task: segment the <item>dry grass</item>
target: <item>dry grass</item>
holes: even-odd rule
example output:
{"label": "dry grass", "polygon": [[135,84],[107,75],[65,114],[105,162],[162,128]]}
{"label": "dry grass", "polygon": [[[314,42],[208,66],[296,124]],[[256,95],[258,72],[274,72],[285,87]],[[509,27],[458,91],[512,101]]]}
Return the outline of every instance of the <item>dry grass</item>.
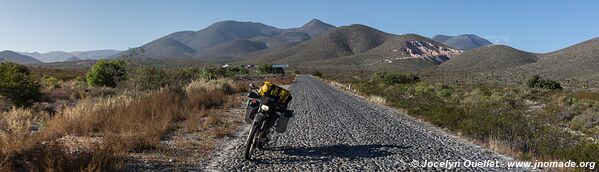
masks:
{"label": "dry grass", "polygon": [[40,126],[48,117],[48,115],[44,113],[36,113],[29,109],[13,108],[13,110],[6,112],[2,112],[0,116],[0,131],[8,133],[24,133],[27,131],[33,131],[37,130]]}
{"label": "dry grass", "polygon": [[[182,126],[184,130],[190,132],[201,132],[212,138],[216,138],[230,135],[233,131],[233,126],[222,113],[228,113],[218,109],[234,107],[241,102],[235,94],[241,91],[246,91],[241,85],[230,80],[219,80],[209,81],[202,80],[193,82],[184,88],[178,87],[165,88],[152,92],[140,94],[126,94],[109,97],[91,97],[80,101],[74,106],[69,106],[56,112],[52,117],[43,112],[39,112],[26,109],[14,109],[8,112],[3,112],[0,118],[0,171],[110,171],[122,167],[129,153],[156,150],[165,136]],[[87,147],[81,150],[77,147]]]}
{"label": "dry grass", "polygon": [[373,103],[378,104],[384,105],[386,104],[386,100],[382,97],[378,96],[368,96],[368,101]]}

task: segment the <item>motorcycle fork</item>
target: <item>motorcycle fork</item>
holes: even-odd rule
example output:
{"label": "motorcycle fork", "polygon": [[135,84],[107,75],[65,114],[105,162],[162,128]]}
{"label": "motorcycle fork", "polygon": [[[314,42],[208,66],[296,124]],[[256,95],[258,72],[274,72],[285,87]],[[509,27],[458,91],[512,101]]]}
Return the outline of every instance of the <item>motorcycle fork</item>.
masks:
{"label": "motorcycle fork", "polygon": [[267,121],[266,115],[265,114],[257,113],[255,117],[253,123],[253,125],[259,125],[258,130],[257,139],[262,137],[266,121]]}

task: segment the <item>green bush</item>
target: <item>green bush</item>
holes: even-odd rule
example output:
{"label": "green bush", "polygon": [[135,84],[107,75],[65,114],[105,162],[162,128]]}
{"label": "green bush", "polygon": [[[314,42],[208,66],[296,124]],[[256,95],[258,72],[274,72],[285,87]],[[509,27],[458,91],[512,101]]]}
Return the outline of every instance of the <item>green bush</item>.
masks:
{"label": "green bush", "polygon": [[167,71],[167,84],[172,85],[186,85],[188,84],[199,77],[200,70],[196,68],[188,67],[184,67],[186,68],[180,68],[172,69]]}
{"label": "green bush", "polygon": [[128,77],[128,82],[129,87],[138,90],[142,91],[153,90],[159,89],[167,84],[167,79],[166,72],[159,68],[152,66],[145,66],[134,69],[133,71]]}
{"label": "green bush", "polygon": [[258,66],[258,71],[257,69],[258,74],[284,74],[285,72],[283,68],[279,67],[273,67],[273,65],[271,64],[262,64]]}
{"label": "green bush", "polygon": [[530,88],[538,88],[554,90],[560,90],[562,89],[561,84],[557,82],[552,80],[546,79],[541,78],[539,75],[534,75],[533,77],[529,78],[526,82],[527,86]]}
{"label": "green bush", "polygon": [[43,78],[42,82],[45,87],[48,88],[60,88],[59,81],[57,78],[50,76],[46,76],[48,77],[43,77]]}
{"label": "green bush", "polygon": [[18,64],[10,62],[2,62],[0,65],[0,95],[6,98],[18,106],[30,106],[32,103],[40,98],[42,94],[40,91],[41,87],[37,80],[31,75],[29,69],[25,66]]}
{"label": "green bush", "polygon": [[317,71],[312,72],[312,75],[318,77],[322,77],[322,73],[320,71],[316,70]]}
{"label": "green bush", "polygon": [[420,81],[420,79],[418,76],[411,74],[407,75],[395,73],[390,74],[385,72],[378,72],[373,75],[371,82],[380,83],[387,85],[400,84],[404,84],[415,83]]}
{"label": "green bush", "polygon": [[240,66],[236,67],[231,67],[221,68],[219,73],[223,73],[221,74],[225,77],[229,77],[234,76],[239,74],[243,75],[244,74],[249,74],[249,70],[243,67],[243,66]]}
{"label": "green bush", "polygon": [[[530,93],[515,88],[496,89],[479,86],[474,88],[457,86],[454,88],[426,83],[386,85],[371,83],[375,81],[382,82],[386,80],[387,74],[379,73],[373,77],[371,82],[356,81],[352,83],[362,94],[381,96],[387,100],[388,105],[404,109],[410,114],[427,121],[435,125],[477,140],[484,143],[494,140],[511,149],[522,154],[519,158],[528,159],[532,157],[541,159],[550,160],[597,161],[599,153],[599,143],[585,140],[586,137],[580,137],[572,135],[560,127],[555,127],[549,124],[545,116],[537,111],[529,111],[530,106],[524,102],[531,97]],[[558,101],[567,106],[576,107],[586,107],[586,109],[578,115],[569,123],[574,129],[581,128],[581,131],[585,130],[587,134],[593,135],[592,129],[597,125],[599,117],[597,113],[599,108],[590,109],[592,102],[584,103],[574,98],[566,98]],[[544,94],[555,94],[564,92],[547,92]]]}
{"label": "green bush", "polygon": [[274,73],[274,67],[273,69],[272,64],[262,64],[258,66],[258,73],[263,74]]}
{"label": "green bush", "polygon": [[201,72],[200,73],[199,77],[203,79],[212,80],[218,79],[217,78],[217,76],[214,71],[209,69],[210,68],[203,68]]}
{"label": "green bush", "polygon": [[89,86],[99,86],[116,87],[118,83],[124,79],[126,72],[125,66],[125,62],[121,60],[113,60],[109,61],[105,60],[99,60],[92,68],[87,74],[87,82]]}

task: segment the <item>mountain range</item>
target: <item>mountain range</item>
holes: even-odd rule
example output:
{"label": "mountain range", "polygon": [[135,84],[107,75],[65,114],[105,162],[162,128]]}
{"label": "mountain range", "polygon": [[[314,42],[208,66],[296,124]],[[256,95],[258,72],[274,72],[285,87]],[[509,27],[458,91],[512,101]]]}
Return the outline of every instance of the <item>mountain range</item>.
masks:
{"label": "mountain range", "polygon": [[[144,51],[142,58],[163,59],[192,58],[211,63],[231,63],[235,64],[248,63],[285,63],[297,66],[312,66],[308,64],[319,64],[315,66],[325,66],[329,64],[357,65],[369,65],[384,64],[388,66],[397,63],[408,63],[427,67],[434,66],[448,60],[453,56],[459,55],[463,51],[428,38],[414,34],[396,35],[388,33],[363,25],[356,24],[348,26],[336,27],[316,19],[314,19],[300,27],[283,29],[255,22],[225,21],[215,23],[203,29],[196,31],[181,31],[172,33],[140,46]],[[127,51],[114,56],[121,57],[129,53]],[[468,38],[477,39],[481,37],[463,37]]]}
{"label": "mountain range", "polygon": [[327,69],[340,67],[341,68],[373,68],[383,66],[396,66],[405,69],[421,69],[434,66],[447,60],[454,56],[459,55],[462,51],[437,42],[429,38],[414,34],[396,35],[387,33],[364,25],[355,24],[353,25],[340,27],[319,36],[315,38],[286,49],[267,51],[249,56],[243,60],[235,63],[284,63],[305,68],[316,68]]}
{"label": "mountain range", "polygon": [[17,63],[22,64],[36,64],[43,63],[35,58],[28,56],[20,54],[19,53],[7,50],[0,52],[0,62],[4,62],[5,61]]}
{"label": "mountain range", "polygon": [[45,53],[32,52],[17,52],[20,54],[33,57],[41,61],[46,63],[51,62],[56,62],[73,61],[77,59],[82,60],[96,60],[106,58],[112,56],[121,52],[116,50],[92,50],[88,51],[77,51],[71,52],[57,51],[53,51]]}
{"label": "mountain range", "polygon": [[475,78],[490,77],[497,81],[522,81],[533,75],[539,75],[559,80],[571,85],[588,86],[589,82],[599,83],[599,69],[596,64],[599,64],[599,38],[594,38],[559,50],[547,53],[533,53],[527,52],[503,45],[494,45],[473,49],[455,57],[440,65],[436,68],[435,73],[439,75],[454,75],[464,77],[471,77]]}
{"label": "mountain range", "polygon": [[[196,31],[181,31],[170,34],[140,46],[144,51],[143,58],[192,58],[201,59],[208,62],[218,62],[231,61],[247,54],[267,49],[274,49],[284,47],[290,47],[296,44],[303,42],[335,28],[335,26],[325,23],[317,19],[313,19],[301,27],[296,28],[282,29],[260,23],[254,22],[224,21],[215,23],[203,29]],[[116,56],[127,54],[127,51]]]}
{"label": "mountain range", "polygon": [[[599,37],[557,51],[546,53],[531,53],[504,45],[494,45],[489,41],[476,35],[468,34],[453,36],[439,35],[429,38],[415,34],[398,35],[384,32],[365,25],[356,24],[338,27],[328,24],[317,19],[314,19],[300,27],[283,29],[255,22],[226,21],[218,22],[198,31],[179,31],[162,37],[140,46],[144,50],[141,57],[161,61],[172,61],[176,59],[188,59],[215,64],[246,64],[277,63],[288,64],[293,67],[307,69],[326,69],[330,70],[349,69],[375,71],[379,70],[412,72],[433,71],[431,75],[442,76],[452,75],[460,76],[516,78],[537,74],[563,80],[599,80],[599,70],[596,66],[599,62]],[[45,62],[58,61],[75,61],[83,59],[95,59],[112,55],[112,58],[118,58],[129,53],[110,50],[78,52],[21,53],[28,56],[21,56],[9,51],[2,52],[2,60],[30,64],[39,62],[31,57],[36,57]]]}

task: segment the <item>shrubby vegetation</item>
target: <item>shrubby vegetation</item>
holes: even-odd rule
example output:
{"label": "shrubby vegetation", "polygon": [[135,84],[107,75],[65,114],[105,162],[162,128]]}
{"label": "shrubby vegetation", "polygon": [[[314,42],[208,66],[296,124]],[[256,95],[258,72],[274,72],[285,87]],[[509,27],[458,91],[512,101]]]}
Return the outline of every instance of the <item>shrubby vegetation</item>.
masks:
{"label": "shrubby vegetation", "polygon": [[4,97],[8,99],[17,106],[28,106],[40,98],[42,94],[40,90],[41,87],[37,78],[33,77],[30,73],[29,69],[25,66],[19,64],[8,62],[2,62],[0,65],[0,96]]}
{"label": "shrubby vegetation", "polygon": [[548,79],[541,78],[539,75],[534,75],[534,76],[530,78],[526,81],[526,85],[530,88],[538,88],[556,90],[560,90],[562,89],[561,84],[555,81]]}
{"label": "shrubby vegetation", "polygon": [[[414,77],[378,73],[369,81],[352,81],[353,88],[366,95],[381,97],[385,99],[386,104],[407,110],[408,114],[421,118],[435,125],[474,139],[496,150],[503,151],[523,159],[530,159],[588,161],[599,161],[599,144],[596,140],[599,136],[599,128],[596,128],[599,120],[599,93],[590,94],[589,92],[579,93],[554,92],[550,91],[524,88],[497,88],[482,86],[470,87],[426,83],[420,82]],[[572,130],[574,130],[578,134],[572,134]]]}
{"label": "shrubby vegetation", "polygon": [[371,81],[372,82],[379,83],[387,85],[400,84],[404,84],[415,83],[420,81],[420,78],[417,76],[412,74],[406,75],[397,73],[377,72],[372,76]]}
{"label": "shrubby vegetation", "polygon": [[312,73],[311,75],[318,77],[322,77],[322,73],[319,71],[317,70],[313,72]]}
{"label": "shrubby vegetation", "polygon": [[273,64],[262,64],[258,65],[257,73],[260,74],[283,74],[285,73],[283,68],[277,68],[273,67]]}
{"label": "shrubby vegetation", "polygon": [[249,70],[243,67],[244,66],[239,66],[237,67],[222,67],[224,68],[206,67],[202,68],[201,72],[199,77],[203,79],[212,80],[220,78],[231,77],[238,75],[240,75],[249,74]]}
{"label": "shrubby vegetation", "polygon": [[[32,75],[27,67],[11,63],[0,63],[0,94],[16,103],[6,105],[4,98],[0,100],[0,171],[116,171],[126,163],[132,152],[171,151],[161,147],[161,141],[176,132],[188,133],[193,132],[203,136],[200,145],[193,145],[195,150],[212,150],[216,138],[228,136],[233,132],[239,121],[238,116],[222,112],[225,109],[237,107],[240,103],[238,93],[247,91],[248,82],[266,80],[285,85],[293,81],[293,76],[279,77],[274,75],[264,76],[246,76],[250,71],[244,67],[163,68],[147,65],[129,65],[120,60],[100,60],[87,73],[81,69],[60,70],[36,68]],[[194,155],[203,156],[208,155],[206,151],[197,151]],[[33,106],[12,108],[13,104]],[[234,76],[240,80],[227,79]]]}
{"label": "shrubby vegetation", "polygon": [[119,82],[124,80],[126,75],[126,66],[125,61],[121,60],[109,60],[111,61],[103,60],[99,60],[92,68],[87,74],[87,82],[89,86],[99,86],[116,87]]}
{"label": "shrubby vegetation", "polygon": [[[181,128],[186,131],[202,132],[207,145],[202,145],[202,150],[212,150],[210,142],[217,138],[230,135],[234,130],[234,120],[229,118],[238,117],[224,115],[218,110],[235,107],[239,104],[237,97],[239,92],[245,92],[247,84],[227,79],[207,80],[198,80],[182,86],[172,85],[154,89],[158,84],[142,85],[149,90],[138,94],[118,94],[108,97],[92,97],[82,98],[76,104],[56,111],[52,114],[31,108],[20,108],[0,113],[0,158],[2,162],[0,166],[1,171],[27,170],[52,171],[115,171],[125,163],[129,153],[155,150],[159,148],[160,141],[164,139],[165,135]],[[153,78],[154,74],[162,75],[163,71],[157,68],[149,67],[143,67],[134,73],[144,75],[129,78],[131,82],[151,81],[156,84],[170,81],[160,77]],[[105,87],[90,87],[89,93],[102,88],[112,89]],[[73,89],[66,85],[54,90]],[[196,72],[186,70],[183,75]]]}
{"label": "shrubby vegetation", "polygon": [[163,69],[153,66],[146,65],[146,66],[136,68],[130,71],[127,76],[127,84],[128,88],[131,88],[135,90],[145,91],[150,90],[155,90],[160,88],[166,86],[167,82],[167,74]]}
{"label": "shrubby vegetation", "polygon": [[259,65],[258,66],[257,71],[258,73],[263,74],[274,73],[274,67],[273,69],[272,64],[261,64]]}

